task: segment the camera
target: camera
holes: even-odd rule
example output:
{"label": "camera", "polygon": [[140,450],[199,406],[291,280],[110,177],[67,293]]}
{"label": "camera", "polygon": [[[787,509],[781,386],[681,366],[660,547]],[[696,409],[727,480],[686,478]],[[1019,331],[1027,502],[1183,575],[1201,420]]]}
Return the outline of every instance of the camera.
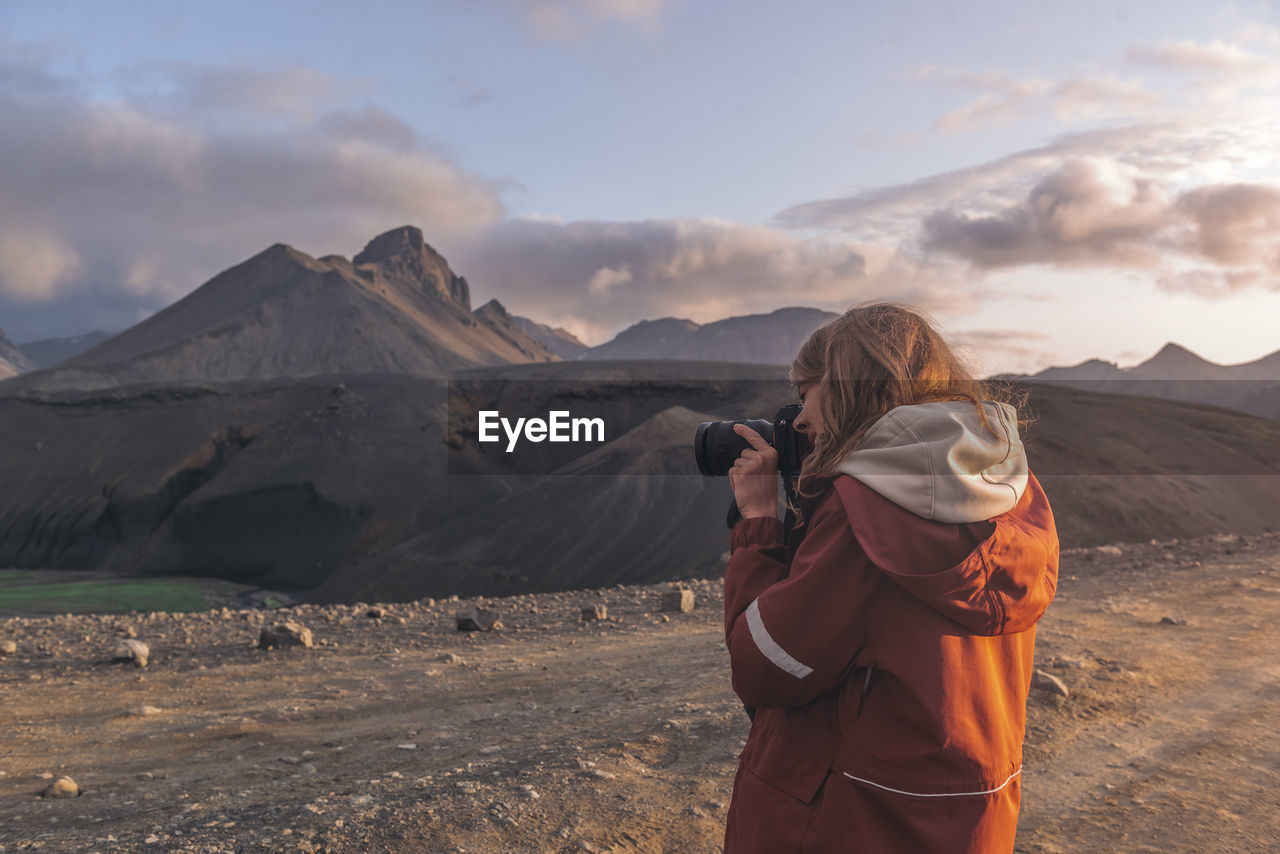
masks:
{"label": "camera", "polygon": [[694,439],[695,458],[701,474],[708,477],[725,476],[743,451],[751,445],[734,431],[734,424],[744,424],[759,433],[778,453],[780,475],[787,479],[794,479],[799,475],[805,456],[809,453],[810,447],[807,437],[794,428],[794,422],[803,407],[799,404],[788,404],[779,409],[772,422],[762,419],[704,422],[697,428]]}

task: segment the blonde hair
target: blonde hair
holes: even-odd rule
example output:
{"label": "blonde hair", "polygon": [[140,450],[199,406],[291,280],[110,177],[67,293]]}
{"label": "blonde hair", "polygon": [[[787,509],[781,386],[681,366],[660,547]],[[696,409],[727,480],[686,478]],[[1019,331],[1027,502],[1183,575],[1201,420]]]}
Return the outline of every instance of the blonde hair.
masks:
{"label": "blonde hair", "polygon": [[810,384],[817,386],[824,430],[803,465],[802,476],[833,473],[877,420],[897,406],[937,401],[966,400],[972,401],[984,426],[991,429],[981,405],[984,400],[996,400],[1020,407],[1026,398],[1005,385],[977,380],[929,321],[917,311],[898,304],[880,303],[857,306],[813,331],[801,346],[788,373],[793,385]]}

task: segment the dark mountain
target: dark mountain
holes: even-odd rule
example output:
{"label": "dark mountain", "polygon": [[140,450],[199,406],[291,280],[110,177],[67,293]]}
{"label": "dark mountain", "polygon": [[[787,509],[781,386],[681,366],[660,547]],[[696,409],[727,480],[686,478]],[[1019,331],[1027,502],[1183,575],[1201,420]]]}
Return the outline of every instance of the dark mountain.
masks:
{"label": "dark mountain", "polygon": [[28,355],[36,368],[48,368],[67,360],[109,339],[113,333],[94,331],[85,334],[63,338],[43,339],[24,343],[20,345],[23,352]]}
{"label": "dark mountain", "polygon": [[[696,476],[690,445],[694,429],[701,420],[768,416],[792,395],[782,366],[670,361],[507,364],[456,372],[450,379],[385,372],[185,384],[151,384],[92,391],[25,391],[0,397],[0,566],[214,575],[272,586],[315,588],[327,599],[418,597],[591,587],[717,573],[728,541],[722,520],[729,493],[726,480]],[[1031,386],[1028,452],[1054,507],[1065,546],[1280,528],[1280,423],[1237,412],[1191,403],[1099,393],[1039,382]],[[559,408],[601,414],[609,425],[604,445],[532,446],[549,475],[528,474],[502,448],[487,454],[460,440],[481,397],[508,415],[533,415]]]}
{"label": "dark mountain", "polygon": [[574,360],[582,357],[589,348],[571,333],[564,329],[558,327],[554,328],[520,316],[512,316],[513,320],[520,328],[540,342],[563,360]]}
{"label": "dark mountain", "polygon": [[813,329],[839,315],[810,308],[790,307],[765,314],[734,317],[703,325],[685,319],[669,318],[640,322],[626,329],[609,342],[590,349],[581,357],[587,359],[648,359],[661,358],[789,365],[802,342]]}
{"label": "dark mountain", "polygon": [[140,323],[55,368],[30,374],[4,387],[5,391],[104,388],[144,382],[209,381],[277,376],[302,376],[339,372],[387,371],[426,376],[469,366],[555,360],[553,353],[512,324],[472,314],[466,281],[452,273],[444,259],[424,243],[420,230],[406,226],[375,238],[352,262],[336,255],[317,259],[281,243],[218,275],[187,296]]}
{"label": "dark mountain", "polygon": [[1150,359],[1134,367],[1122,369],[1108,362],[1090,360],[1071,367],[1052,367],[1032,376],[1015,378],[1036,382],[1051,382],[1099,392],[1156,397],[1204,403],[1236,409],[1269,418],[1280,418],[1280,351],[1251,362],[1235,365],[1218,365],[1176,344],[1168,343]]}
{"label": "dark mountain", "polygon": [[26,353],[5,336],[4,331],[0,328],[0,380],[33,370],[35,365]]}

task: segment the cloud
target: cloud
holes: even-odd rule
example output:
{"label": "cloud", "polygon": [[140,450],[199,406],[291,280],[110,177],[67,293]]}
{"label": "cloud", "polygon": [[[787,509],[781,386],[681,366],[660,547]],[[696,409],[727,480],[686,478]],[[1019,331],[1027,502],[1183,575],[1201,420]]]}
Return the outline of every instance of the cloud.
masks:
{"label": "cloud", "polygon": [[1039,111],[1047,111],[1061,118],[1075,118],[1125,114],[1152,108],[1160,103],[1160,98],[1144,89],[1141,80],[1125,80],[1111,75],[1081,76],[1055,81],[1039,77],[1021,77],[1008,72],[983,72],[925,67],[915,71],[909,76],[915,80],[981,92],[974,100],[941,116],[935,123],[935,129],[947,133],[973,129],[987,124],[1012,122]]}
{"label": "cloud", "polygon": [[539,40],[572,41],[580,39],[611,23],[656,33],[665,14],[683,0],[486,0],[491,3],[518,17],[532,37]]}
{"label": "cloud", "polygon": [[450,259],[478,290],[495,293],[512,310],[569,329],[586,340],[597,341],[640,319],[674,315],[705,322],[736,314],[769,311],[790,303],[837,309],[870,299],[898,299],[933,311],[969,311],[983,295],[964,282],[959,264],[922,262],[886,248],[839,237],[803,238],[776,228],[738,224],[715,219],[650,220],[634,222],[560,221],[524,218],[506,221],[450,250]]}
{"label": "cloud", "polygon": [[[1280,189],[1268,185],[1240,183],[1202,186],[1180,193],[1121,164],[1101,159],[1075,159],[1049,174],[1020,202],[994,214],[975,216],[947,209],[925,217],[921,245],[926,252],[959,257],[982,269],[1038,264],[1070,268],[1136,268],[1156,271],[1161,287],[1207,296],[1219,295],[1257,284],[1280,289]],[[1180,264],[1215,265],[1171,272]]]}
{"label": "cloud", "polygon": [[[0,87],[0,187],[0,295],[30,303],[78,294],[103,302],[107,289],[147,310],[168,304],[219,272],[279,240],[316,254],[353,253],[372,235],[410,221],[442,241],[491,225],[505,214],[498,184],[468,171],[444,153],[421,143],[414,129],[376,106],[334,107],[312,117],[310,110],[276,112],[289,87],[251,94],[238,93],[234,80],[249,88],[267,79],[299,81],[323,105],[332,89],[319,78],[290,73],[278,78],[251,71],[219,69],[180,78],[185,89],[158,100],[98,100],[71,89],[24,91],[16,87]],[[188,115],[214,101],[247,121],[210,122],[208,114]],[[266,113],[276,116],[269,122],[247,120]]]}

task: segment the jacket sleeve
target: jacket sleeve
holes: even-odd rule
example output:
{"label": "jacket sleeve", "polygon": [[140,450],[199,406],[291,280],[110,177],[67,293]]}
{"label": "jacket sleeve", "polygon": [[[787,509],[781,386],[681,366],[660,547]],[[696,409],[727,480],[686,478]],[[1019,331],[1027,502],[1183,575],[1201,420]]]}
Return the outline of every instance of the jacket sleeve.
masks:
{"label": "jacket sleeve", "polygon": [[781,522],[772,518],[751,518],[736,524],[731,535],[731,556],[725,574],[726,638],[731,660],[733,688],[748,707],[791,707],[803,705],[841,683],[851,670],[865,637],[860,612],[879,579],[855,538],[841,503],[832,492],[815,508],[807,534],[789,562]]}

